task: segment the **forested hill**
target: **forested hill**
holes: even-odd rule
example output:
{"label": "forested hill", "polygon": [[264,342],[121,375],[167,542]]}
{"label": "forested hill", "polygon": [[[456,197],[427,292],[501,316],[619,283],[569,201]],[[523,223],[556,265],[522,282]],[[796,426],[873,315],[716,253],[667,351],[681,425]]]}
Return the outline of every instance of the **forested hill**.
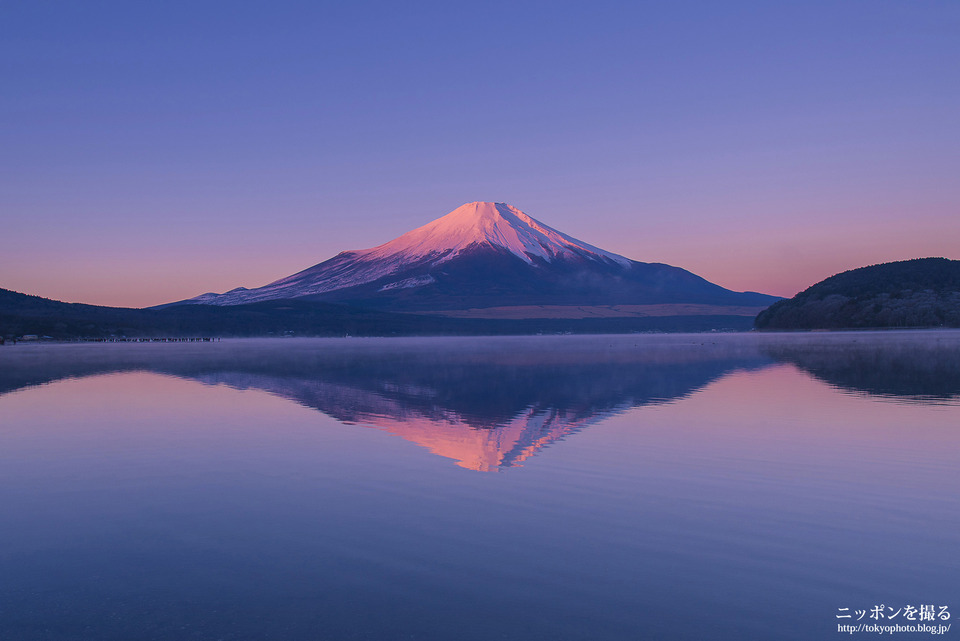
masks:
{"label": "forested hill", "polygon": [[[59,339],[122,336],[257,336],[296,334],[331,336],[350,334],[368,334],[415,333],[421,330],[416,318],[355,309],[343,305],[281,301],[224,308],[203,305],[181,306],[158,310],[110,307],[62,302],[0,289],[0,336],[43,335]],[[420,324],[435,330],[429,322]]]}
{"label": "forested hill", "polygon": [[825,329],[911,327],[960,327],[960,261],[937,258],[923,258],[875,265],[843,272],[819,282],[790,299],[779,301],[758,315],[755,324],[758,329]]}
{"label": "forested hill", "polygon": [[29,335],[59,339],[123,337],[303,336],[402,336],[570,333],[626,333],[642,331],[707,331],[717,329],[748,330],[751,320],[749,316],[727,315],[708,315],[590,318],[475,319],[383,312],[341,304],[296,300],[273,300],[234,306],[184,305],[155,309],[119,308],[61,302],[0,289],[0,337],[18,337]]}

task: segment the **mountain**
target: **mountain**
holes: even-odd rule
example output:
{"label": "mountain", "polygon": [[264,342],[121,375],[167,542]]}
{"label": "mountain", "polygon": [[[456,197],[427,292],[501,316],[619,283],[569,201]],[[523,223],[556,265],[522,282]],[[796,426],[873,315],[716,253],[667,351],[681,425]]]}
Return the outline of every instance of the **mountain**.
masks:
{"label": "mountain", "polygon": [[754,324],[760,329],[842,329],[896,327],[960,327],[960,262],[943,258],[923,258],[875,265],[843,272],[821,281],[788,300],[780,301],[758,315]]}
{"label": "mountain", "polygon": [[[373,309],[439,313],[483,309],[488,319],[490,309],[542,306],[535,316],[550,317],[555,308],[598,307],[602,316],[628,316],[671,315],[671,310],[662,305],[684,305],[686,311],[674,315],[705,314],[752,315],[778,298],[752,292],[740,293],[729,291],[685,270],[664,264],[638,262],[593,246],[551,228],[508,204],[475,201],[461,206],[445,216],[372,249],[348,251],[288,277],[254,289],[238,288],[222,294],[208,293],[180,303],[226,306],[271,300],[294,299],[348,303]],[[633,309],[629,306],[661,306],[656,309]],[[505,312],[501,317],[532,317]],[[742,308],[735,313],[716,306]],[[690,305],[710,306],[690,312]]]}

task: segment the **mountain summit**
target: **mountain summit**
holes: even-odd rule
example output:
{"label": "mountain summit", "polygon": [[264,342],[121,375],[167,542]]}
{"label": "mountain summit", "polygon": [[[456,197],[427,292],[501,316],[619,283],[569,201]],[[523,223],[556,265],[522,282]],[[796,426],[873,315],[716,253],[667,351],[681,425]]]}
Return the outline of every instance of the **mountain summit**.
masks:
{"label": "mountain summit", "polygon": [[576,256],[605,259],[627,266],[630,261],[624,257],[604,251],[548,227],[507,203],[473,202],[461,206],[444,216],[378,247],[353,253],[358,256],[388,261],[400,257],[407,261],[436,257],[438,264],[473,246],[487,246],[505,249],[530,265],[537,259],[549,262],[554,258]]}
{"label": "mountain summit", "polygon": [[516,208],[503,203],[475,202],[463,205],[444,216],[375,248],[343,252],[306,270],[255,289],[238,288],[222,294],[209,293],[182,302],[192,304],[233,305],[269,300],[300,299],[348,303],[372,308],[402,311],[440,311],[541,306],[560,307],[654,305],[673,304],[765,307],[778,299],[764,294],[731,292],[682,269],[663,264],[638,262],[588,244],[549,227]]}

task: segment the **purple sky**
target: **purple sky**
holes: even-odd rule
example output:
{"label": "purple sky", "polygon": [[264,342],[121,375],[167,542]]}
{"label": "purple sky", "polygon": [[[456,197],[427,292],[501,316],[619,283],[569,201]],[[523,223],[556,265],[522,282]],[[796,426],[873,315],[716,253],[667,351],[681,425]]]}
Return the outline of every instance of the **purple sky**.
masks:
{"label": "purple sky", "polygon": [[357,3],[91,2],[7,3],[0,12],[0,287],[70,301],[139,307],[273,281],[349,249],[372,248],[472,200],[504,201],[571,236],[637,260],[676,264],[726,287],[788,296],[838,271],[873,263],[927,256],[960,257],[960,3],[943,1],[579,3]]}

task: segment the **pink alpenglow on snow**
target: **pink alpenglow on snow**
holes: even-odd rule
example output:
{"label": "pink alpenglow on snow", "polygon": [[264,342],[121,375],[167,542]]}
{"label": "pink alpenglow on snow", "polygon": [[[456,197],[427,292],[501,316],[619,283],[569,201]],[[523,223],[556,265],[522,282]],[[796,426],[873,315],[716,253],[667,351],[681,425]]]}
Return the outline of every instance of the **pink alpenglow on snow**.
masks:
{"label": "pink alpenglow on snow", "polygon": [[[456,257],[467,250],[479,247],[491,247],[506,250],[531,266],[537,260],[549,262],[555,259],[583,256],[628,267],[632,261],[620,255],[603,250],[551,228],[512,206],[504,203],[473,202],[462,205],[446,215],[374,248],[342,252],[328,261],[256,289],[240,287],[222,294],[208,293],[193,298],[188,302],[228,305],[315,295],[369,283],[397,272],[410,265],[425,262],[435,267]],[[382,291],[415,287],[434,283],[433,277],[424,275],[385,284]],[[316,278],[322,269],[322,278]]]}
{"label": "pink alpenglow on snow", "polygon": [[463,205],[442,217],[375,248],[351,252],[356,255],[388,261],[398,256],[408,260],[438,255],[448,258],[474,244],[486,244],[504,248],[530,264],[535,256],[549,261],[553,258],[577,250],[597,255],[625,265],[631,262],[627,258],[598,248],[564,234],[534,219],[513,206],[504,203],[472,202]]}

